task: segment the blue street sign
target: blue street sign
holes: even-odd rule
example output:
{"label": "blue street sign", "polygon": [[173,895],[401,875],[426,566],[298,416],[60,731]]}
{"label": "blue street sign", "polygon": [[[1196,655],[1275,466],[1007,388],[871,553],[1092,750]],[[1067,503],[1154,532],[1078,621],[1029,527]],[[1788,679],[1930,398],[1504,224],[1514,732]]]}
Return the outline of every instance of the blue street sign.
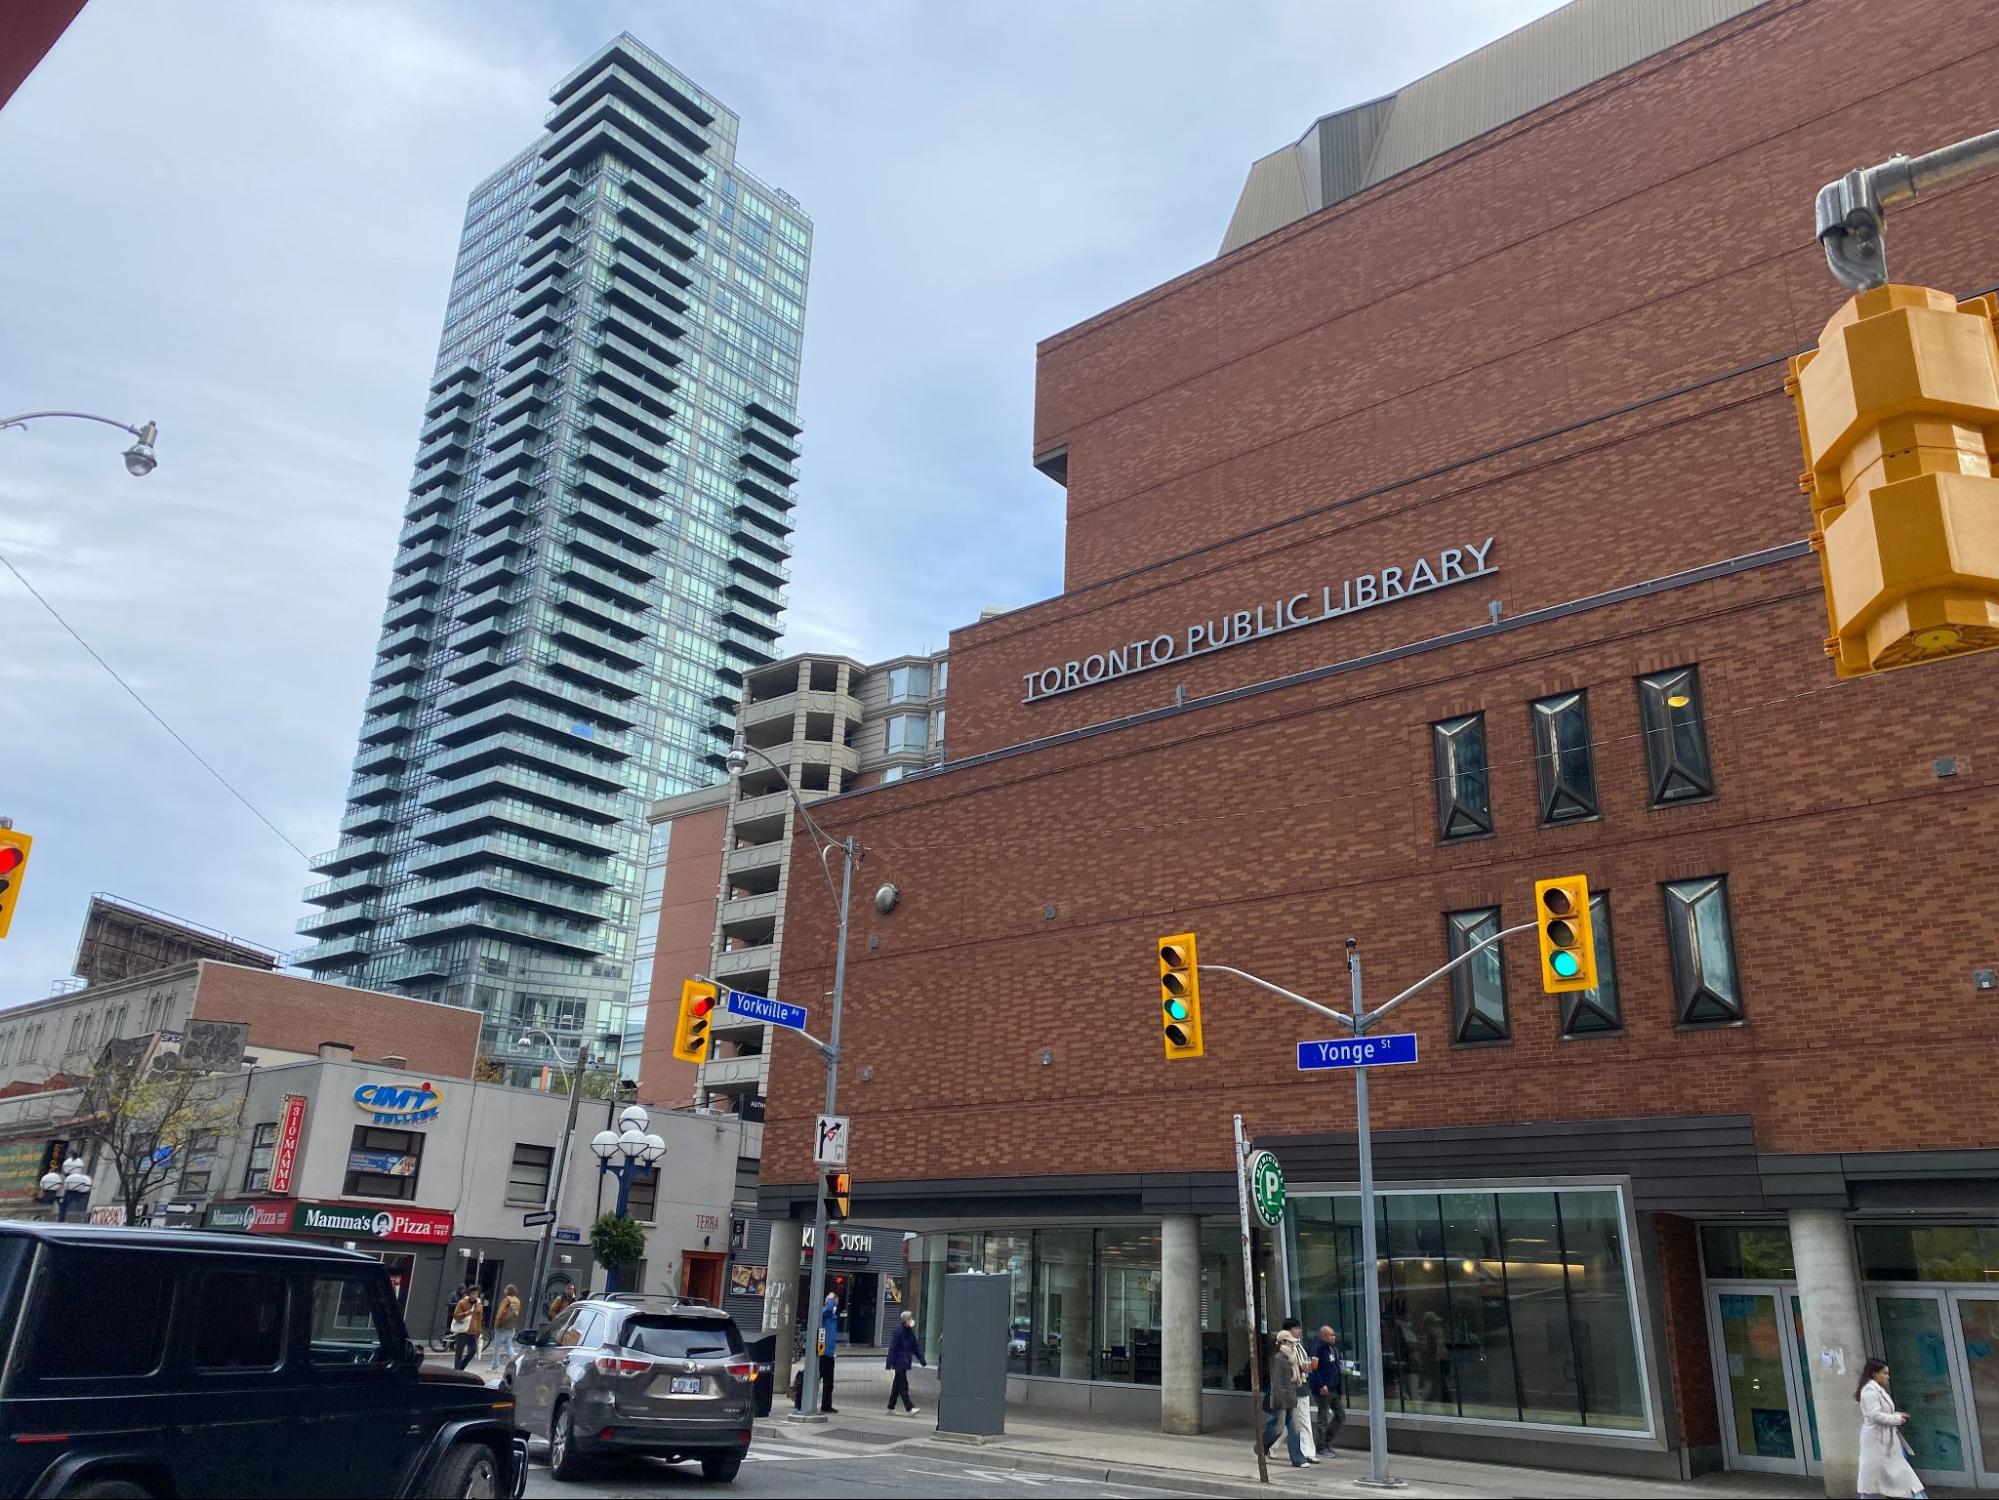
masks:
{"label": "blue street sign", "polygon": [[1417,1063],[1417,1035],[1412,1033],[1340,1038],[1320,1041],[1301,1042],[1297,1044],[1297,1068],[1302,1071]]}
{"label": "blue street sign", "polygon": [[807,1008],[731,989],[726,991],[725,1008],[733,1014],[795,1030],[803,1031],[807,1023]]}

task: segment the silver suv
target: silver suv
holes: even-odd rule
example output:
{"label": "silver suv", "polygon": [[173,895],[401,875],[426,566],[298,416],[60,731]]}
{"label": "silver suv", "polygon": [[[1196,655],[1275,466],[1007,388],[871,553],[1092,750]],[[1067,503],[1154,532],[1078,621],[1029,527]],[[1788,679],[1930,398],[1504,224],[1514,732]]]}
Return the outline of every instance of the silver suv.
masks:
{"label": "silver suv", "polygon": [[755,1367],[730,1314],[688,1299],[617,1296],[576,1302],[545,1328],[516,1335],[517,1354],[505,1376],[516,1401],[516,1421],[531,1434],[547,1436],[552,1474],[561,1481],[580,1478],[593,1457],[617,1453],[648,1454],[674,1462],[698,1458],[705,1478],[722,1482],[735,1478],[751,1440]]}

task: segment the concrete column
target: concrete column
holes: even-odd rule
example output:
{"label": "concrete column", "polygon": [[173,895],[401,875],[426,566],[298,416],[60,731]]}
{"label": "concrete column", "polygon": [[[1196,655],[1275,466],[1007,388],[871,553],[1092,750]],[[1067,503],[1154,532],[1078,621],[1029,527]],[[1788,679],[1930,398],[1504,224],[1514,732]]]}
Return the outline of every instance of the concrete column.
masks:
{"label": "concrete column", "polygon": [[1809,1373],[1818,1423],[1826,1496],[1848,1498],[1857,1494],[1859,1424],[1853,1394],[1866,1353],[1858,1270],[1845,1213],[1839,1209],[1792,1209],[1789,1214],[1789,1230],[1800,1299],[1805,1345],[1800,1354]]}
{"label": "concrete column", "polygon": [[1170,1214],[1162,1217],[1161,1254],[1161,1431],[1173,1434],[1196,1434],[1201,1431],[1200,1406],[1202,1366],[1200,1220],[1197,1214]]}
{"label": "concrete column", "polygon": [[1101,1341],[1101,1331],[1096,1329],[1090,1264],[1086,1261],[1080,1264],[1064,1261],[1050,1267],[1049,1278],[1051,1289],[1059,1299],[1062,1321],[1062,1339],[1058,1360],[1058,1375],[1063,1378],[1086,1380],[1091,1377],[1091,1345]]}
{"label": "concrete column", "polygon": [[777,1334],[772,1377],[776,1401],[787,1400],[793,1369],[793,1334],[799,1293],[803,1222],[788,1218],[774,1221],[771,1226],[762,1332]]}

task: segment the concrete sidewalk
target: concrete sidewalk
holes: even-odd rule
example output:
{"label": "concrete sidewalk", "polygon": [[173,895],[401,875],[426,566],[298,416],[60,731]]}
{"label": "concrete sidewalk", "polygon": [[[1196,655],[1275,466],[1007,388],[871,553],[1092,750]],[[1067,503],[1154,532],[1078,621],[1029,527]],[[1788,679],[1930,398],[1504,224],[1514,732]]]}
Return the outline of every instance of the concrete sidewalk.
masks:
{"label": "concrete sidewalk", "polygon": [[[1247,1433],[1175,1437],[1142,1427],[1008,1410],[1006,1435],[992,1441],[958,1441],[934,1431],[935,1410],[923,1409],[915,1418],[844,1410],[825,1424],[801,1424],[778,1418],[757,1424],[758,1442],[807,1444],[819,1449],[845,1442],[879,1451],[885,1446],[968,1468],[1021,1472],[1216,1495],[1379,1494],[1359,1481],[1371,1473],[1366,1452],[1346,1449],[1303,1471],[1291,1468],[1280,1446],[1270,1465],[1270,1484],[1259,1485]],[[1745,1497],[1749,1500],[1815,1500],[1824,1494],[1821,1482],[1745,1474],[1718,1474],[1682,1483],[1397,1455],[1390,1462],[1390,1475],[1408,1482],[1397,1494],[1443,1500],[1480,1500],[1484,1497],[1534,1496],[1562,1500],[1609,1495],[1641,1497]]]}

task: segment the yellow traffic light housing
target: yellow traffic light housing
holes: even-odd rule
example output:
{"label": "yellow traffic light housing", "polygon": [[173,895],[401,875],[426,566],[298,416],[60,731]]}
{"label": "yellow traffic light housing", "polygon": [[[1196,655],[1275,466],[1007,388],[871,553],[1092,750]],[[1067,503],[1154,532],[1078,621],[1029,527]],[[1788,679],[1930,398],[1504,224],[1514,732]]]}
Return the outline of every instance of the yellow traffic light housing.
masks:
{"label": "yellow traffic light housing", "polygon": [[31,835],[9,828],[0,827],[0,938],[4,938],[7,934],[26,871],[29,853],[33,840]]}
{"label": "yellow traffic light housing", "polygon": [[851,1209],[852,1180],[850,1172],[844,1169],[826,1169],[823,1179],[823,1191],[825,1212],[828,1222],[844,1221],[850,1217]]}
{"label": "yellow traffic light housing", "polygon": [[1197,948],[1195,934],[1187,933],[1159,938],[1158,945],[1163,1037],[1166,1057],[1170,1060],[1202,1057],[1204,1053],[1199,996]]}
{"label": "yellow traffic light housing", "polygon": [[698,1064],[706,1061],[712,1041],[711,1017],[717,1003],[718,987],[712,982],[690,979],[683,982],[672,1053],[675,1059]]}
{"label": "yellow traffic light housing", "polygon": [[1587,879],[1579,874],[1538,881],[1534,889],[1543,992],[1561,994],[1594,989],[1598,985]]}
{"label": "yellow traffic light housing", "polygon": [[1813,509],[1812,546],[1819,556],[1831,633],[1824,645],[1840,677],[1853,677],[1999,646],[1999,482],[1991,465],[1999,443],[1999,297],[1986,295],[1960,304],[1946,292],[1892,283],[1857,293],[1826,324],[1818,348],[1792,359],[1786,387],[1794,398],[1806,463],[1801,482]]}

